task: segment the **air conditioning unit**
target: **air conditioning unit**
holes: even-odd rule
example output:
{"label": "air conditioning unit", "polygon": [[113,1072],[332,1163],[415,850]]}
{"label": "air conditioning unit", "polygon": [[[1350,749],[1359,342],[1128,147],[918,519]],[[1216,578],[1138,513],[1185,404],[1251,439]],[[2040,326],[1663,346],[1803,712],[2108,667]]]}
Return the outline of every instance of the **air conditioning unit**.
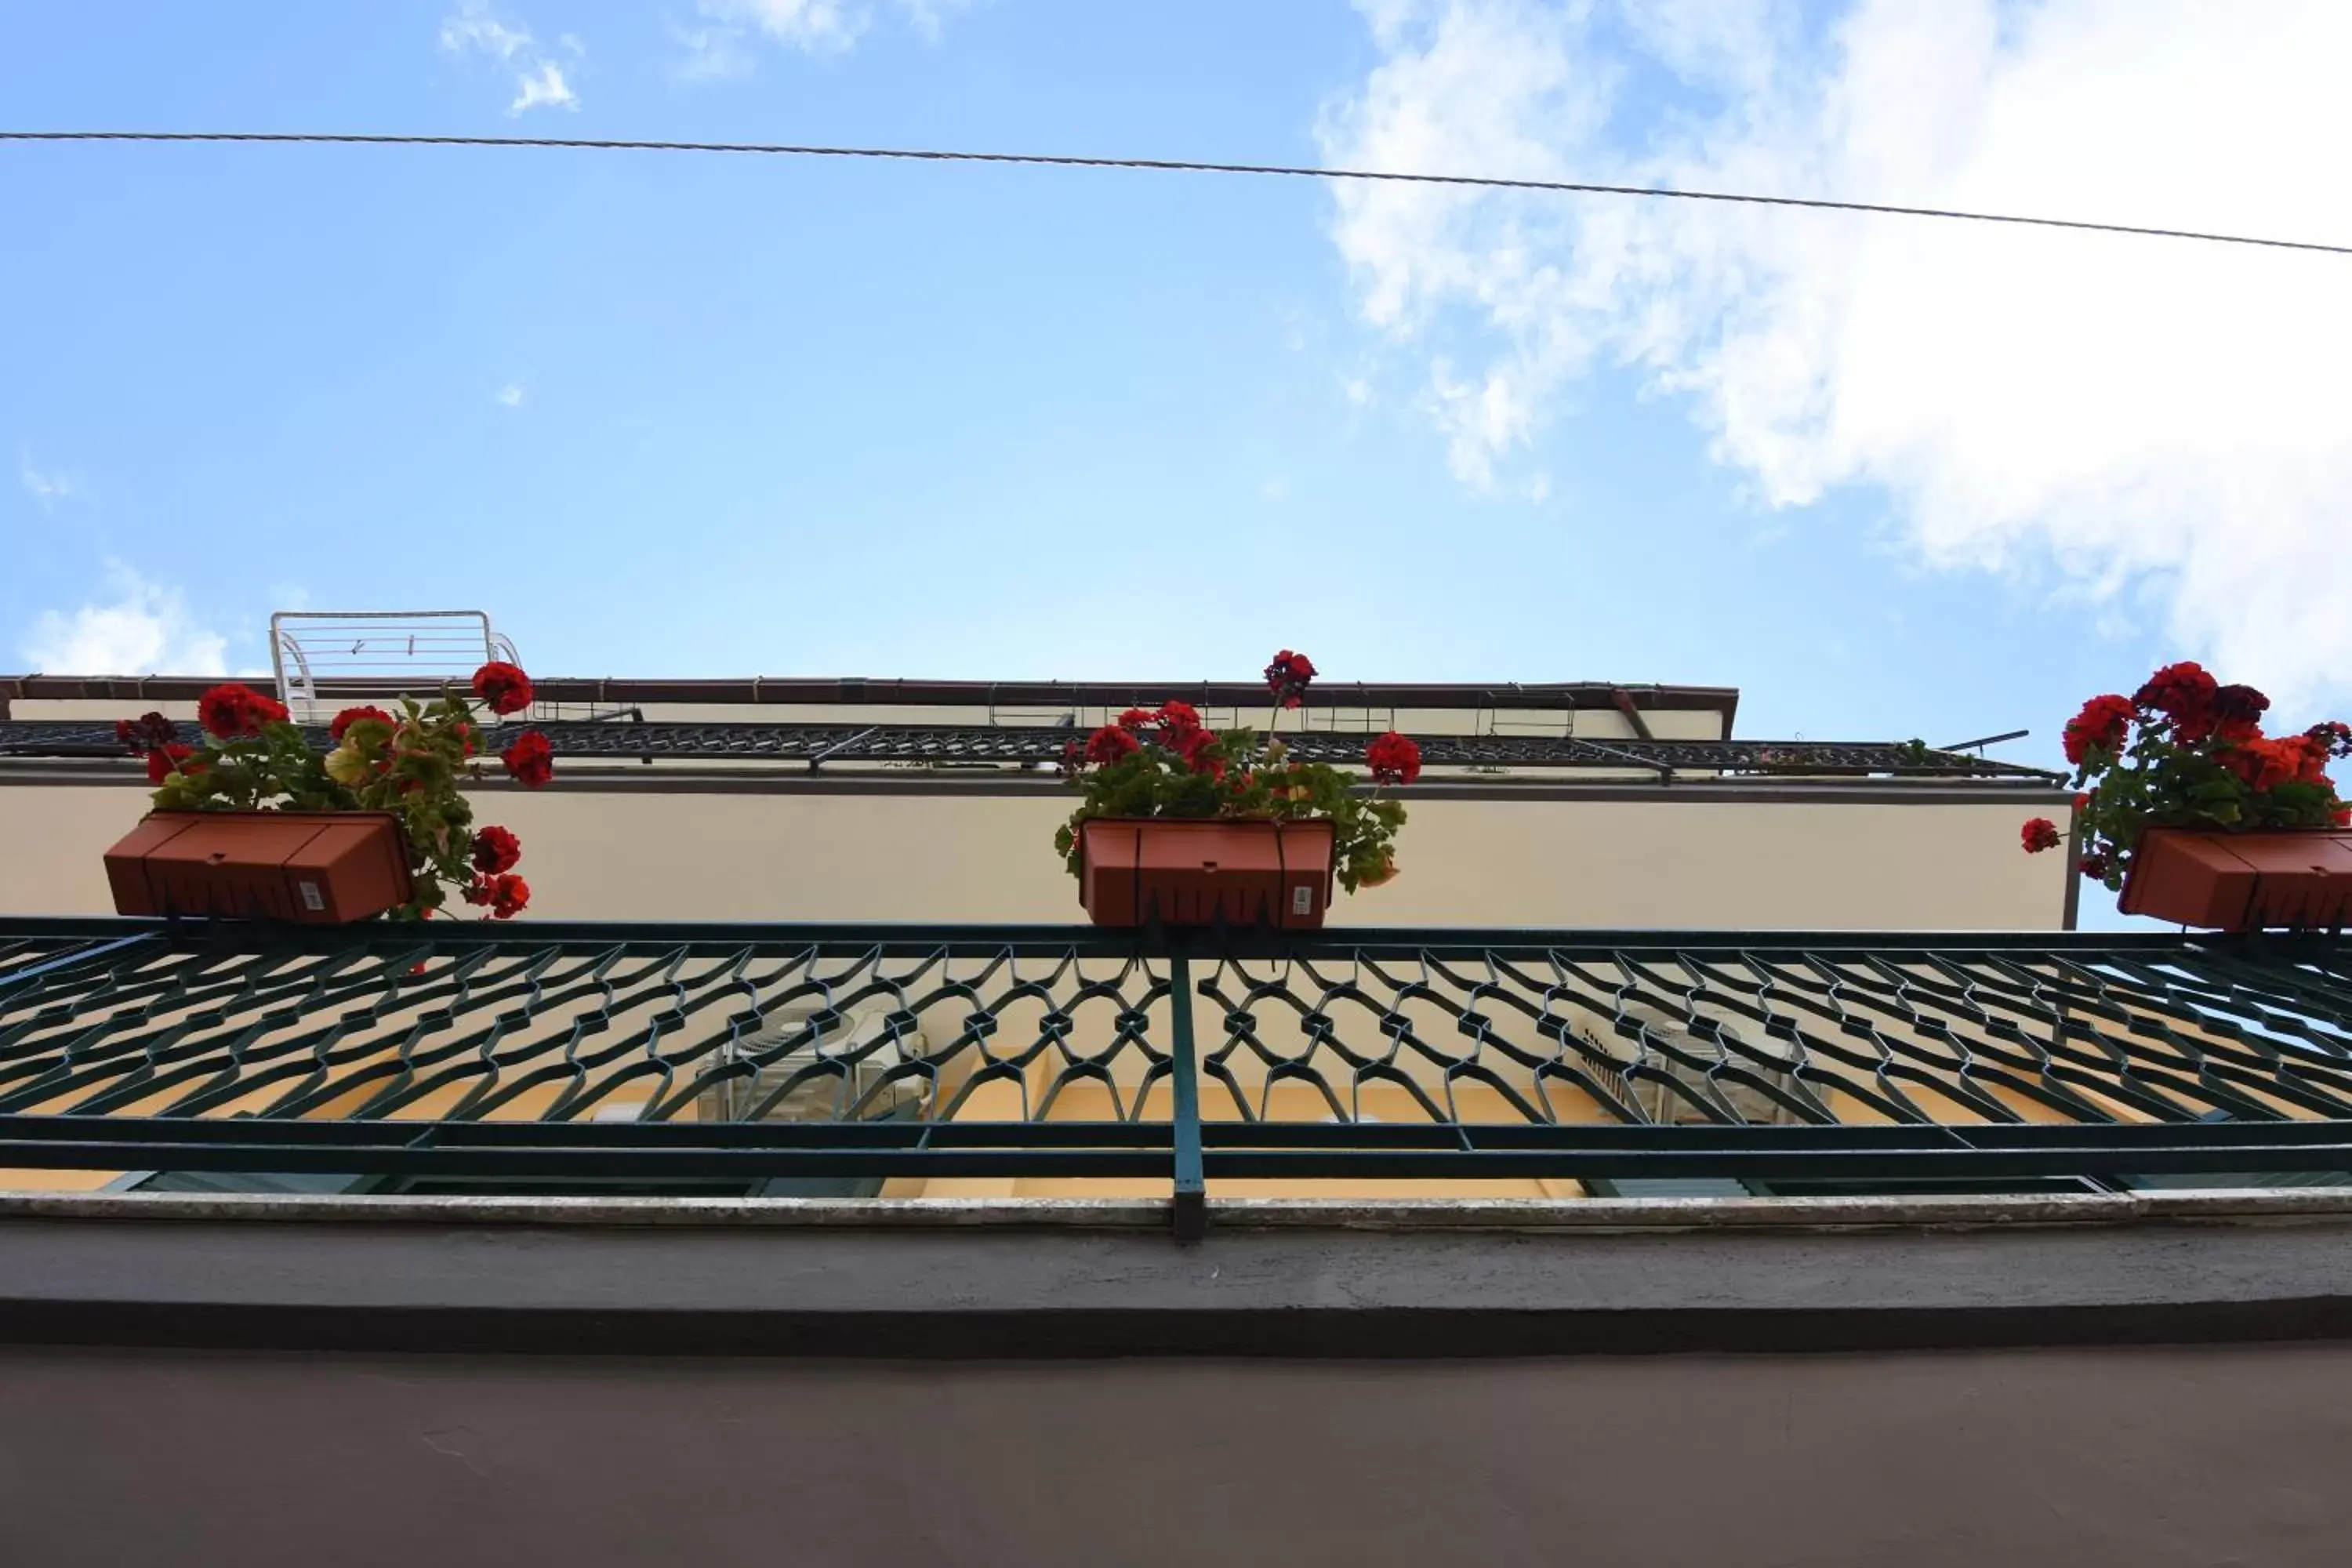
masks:
{"label": "air conditioning unit", "polygon": [[820,1032],[811,1031],[811,1021],[829,1010],[814,1003],[770,1015],[768,1026],[756,1034],[727,1042],[703,1070],[713,1073],[737,1062],[755,1063],[750,1071],[732,1075],[706,1088],[698,1099],[698,1116],[704,1121],[795,1121],[877,1120],[912,1116],[921,1105],[925,1079],[911,1076],[890,1081],[889,1070],[922,1056],[925,1042],[919,1032],[888,1030],[884,1010],[853,1011]]}
{"label": "air conditioning unit", "polygon": [[[1622,1088],[1654,1122],[1664,1124],[1705,1124],[1717,1120],[1699,1109],[1695,1098],[1727,1107],[1743,1121],[1753,1125],[1792,1124],[1804,1120],[1763,1088],[1759,1081],[1801,1100],[1806,1098],[1790,1069],[1774,1068],[1748,1054],[1729,1052],[1727,1070],[1710,1077],[1705,1065],[1693,1066],[1655,1049],[1648,1055],[1648,1073],[1619,1080]],[[1703,1058],[1714,1055],[1714,1042],[1689,1034],[1681,1020],[1637,1005],[1628,1010],[1628,1016],[1661,1034],[1676,1037],[1686,1054]],[[1588,1041],[1631,1067],[1630,1042],[1620,1038],[1613,1047],[1604,1046],[1601,1036],[1589,1028],[1580,1031]]]}

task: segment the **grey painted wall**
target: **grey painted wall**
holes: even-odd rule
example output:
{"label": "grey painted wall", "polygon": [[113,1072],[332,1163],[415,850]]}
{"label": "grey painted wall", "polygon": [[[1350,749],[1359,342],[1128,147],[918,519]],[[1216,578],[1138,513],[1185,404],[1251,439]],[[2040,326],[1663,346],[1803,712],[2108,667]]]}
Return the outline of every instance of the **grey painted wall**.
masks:
{"label": "grey painted wall", "polygon": [[2343,1563],[2352,1519],[2352,1345],[1953,1352],[1848,1356],[1350,1363],[1107,1362],[982,1364],[465,1358],[19,1349],[0,1351],[0,1563],[205,1565],[752,1564],[1160,1565],[1540,1563],[2069,1567]]}

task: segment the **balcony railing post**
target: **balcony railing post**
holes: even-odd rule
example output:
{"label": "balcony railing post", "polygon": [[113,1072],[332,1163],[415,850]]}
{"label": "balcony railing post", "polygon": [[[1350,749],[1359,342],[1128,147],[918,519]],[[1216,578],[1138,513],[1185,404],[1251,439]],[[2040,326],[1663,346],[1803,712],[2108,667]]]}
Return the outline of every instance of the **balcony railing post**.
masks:
{"label": "balcony railing post", "polygon": [[1192,1013],[1192,990],[1188,959],[1180,953],[1171,959],[1171,1002],[1172,1019],[1172,1124],[1173,1170],[1172,1227],[1179,1241],[1197,1241],[1206,1234],[1207,1217],[1198,1098],[1197,1065]]}

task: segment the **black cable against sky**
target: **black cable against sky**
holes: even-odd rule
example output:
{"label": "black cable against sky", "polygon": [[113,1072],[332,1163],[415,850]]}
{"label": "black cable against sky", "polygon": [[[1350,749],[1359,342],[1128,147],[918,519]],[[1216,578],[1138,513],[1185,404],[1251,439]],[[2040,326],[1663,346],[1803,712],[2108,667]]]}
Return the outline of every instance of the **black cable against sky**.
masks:
{"label": "black cable against sky", "polygon": [[41,131],[0,131],[0,142],[67,142],[315,143],[342,145],[485,147],[773,154],[792,156],[947,162],[1257,175],[1433,184],[1755,205],[1991,223],[2349,255],[2352,246],[2153,226],[1895,205],[1722,192],[1466,175],[1153,159],[903,149],[573,138],[346,133]]}

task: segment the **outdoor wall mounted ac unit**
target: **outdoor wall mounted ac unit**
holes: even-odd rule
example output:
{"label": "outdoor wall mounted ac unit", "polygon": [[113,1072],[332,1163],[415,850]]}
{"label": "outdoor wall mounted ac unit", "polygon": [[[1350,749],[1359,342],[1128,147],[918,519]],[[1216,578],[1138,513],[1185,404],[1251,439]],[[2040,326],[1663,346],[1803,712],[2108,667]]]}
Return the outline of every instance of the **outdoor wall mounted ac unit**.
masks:
{"label": "outdoor wall mounted ac unit", "polygon": [[[801,1039],[823,1006],[813,1003],[770,1014],[766,1028],[724,1046],[705,1070],[714,1070],[737,1060],[754,1060],[785,1044],[799,1041],[782,1054],[705,1089],[697,1101],[701,1120],[831,1121],[853,1116],[863,1121],[912,1113],[923,1095],[923,1079],[911,1076],[885,1084],[889,1069],[921,1056],[925,1044],[919,1032],[901,1032],[894,1038],[884,1026],[883,1010],[856,1010],[817,1037]],[[838,1062],[844,1070],[811,1072],[771,1105],[770,1100],[797,1075],[824,1061]]]}

